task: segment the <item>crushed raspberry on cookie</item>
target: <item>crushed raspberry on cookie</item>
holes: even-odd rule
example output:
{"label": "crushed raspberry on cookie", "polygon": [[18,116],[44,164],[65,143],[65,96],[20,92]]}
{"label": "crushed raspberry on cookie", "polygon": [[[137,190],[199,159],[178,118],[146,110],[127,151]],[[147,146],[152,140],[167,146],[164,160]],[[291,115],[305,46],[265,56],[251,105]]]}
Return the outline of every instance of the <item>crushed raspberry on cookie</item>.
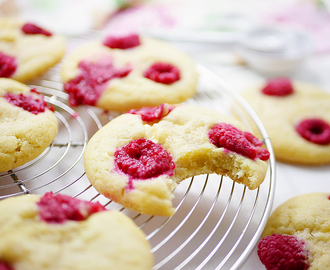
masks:
{"label": "crushed raspberry on cookie", "polygon": [[127,113],[140,115],[142,120],[145,122],[153,122],[159,120],[160,120],[174,109],[174,106],[171,106],[167,104],[161,104],[161,105],[153,107],[144,107],[140,109],[133,109],[128,111]]}
{"label": "crushed raspberry on cookie", "polygon": [[104,45],[111,48],[124,49],[134,48],[135,47],[140,45],[140,43],[139,36],[136,34],[129,34],[131,35],[123,36],[108,36],[104,39],[103,44]]}
{"label": "crushed raspberry on cookie", "polygon": [[291,80],[289,78],[281,77],[276,77],[278,78],[273,78],[268,80],[265,86],[262,90],[262,93],[267,95],[276,96],[286,96],[292,94],[294,91]]}
{"label": "crushed raspberry on cookie", "polygon": [[21,29],[26,34],[41,34],[47,36],[52,36],[52,33],[34,24],[30,23],[27,23],[23,25]]}
{"label": "crushed raspberry on cookie", "polygon": [[180,78],[180,72],[178,68],[171,64],[161,62],[157,62],[147,69],[144,74],[144,77],[148,78],[158,83],[167,84],[171,84],[179,80]]}
{"label": "crushed raspberry on cookie", "polygon": [[0,270],[14,270],[14,268],[13,268],[6,263],[0,261]]}
{"label": "crushed raspberry on cookie", "polygon": [[54,112],[54,107],[49,105],[44,101],[44,97],[38,93],[36,89],[31,89],[30,92],[38,94],[40,96],[36,97],[31,95],[25,95],[21,93],[20,94],[6,93],[3,97],[11,104],[15,106],[20,107],[25,110],[30,112],[35,115],[39,113],[45,112],[46,108]]}
{"label": "crushed raspberry on cookie", "polygon": [[173,175],[173,171],[175,167],[175,165],[171,156],[161,145],[142,138],[132,141],[126,145],[116,150],[114,154],[115,164],[119,170],[130,176],[134,179],[147,179],[151,178],[156,177],[162,174]]}
{"label": "crushed raspberry on cookie", "polygon": [[69,95],[69,101],[72,106],[77,106],[82,104],[94,106],[97,102],[99,98],[104,90],[109,80],[116,78],[122,78],[127,76],[132,69],[128,66],[121,68],[116,68],[113,64],[112,58],[106,57],[97,62],[81,61],[78,66],[79,68],[79,75],[75,78],[64,84],[64,89]]}
{"label": "crushed raspberry on cookie", "polygon": [[9,78],[13,75],[17,68],[16,58],[12,56],[7,55],[1,52],[0,53],[0,77],[4,77]]}
{"label": "crushed raspberry on cookie", "polygon": [[330,144],[330,125],[326,122],[321,119],[305,119],[296,126],[296,131],[305,139],[316,144],[325,145]]}
{"label": "crushed raspberry on cookie", "polygon": [[308,259],[308,251],[304,249],[305,243],[298,240],[295,236],[286,235],[272,234],[272,235],[265,237],[259,242],[258,247],[258,255],[261,262],[265,265],[267,270],[281,270],[286,269],[305,270],[309,268]]}
{"label": "crushed raspberry on cookie", "polygon": [[51,193],[53,192],[48,192],[43,196],[37,204],[39,208],[40,212],[40,216],[42,220],[48,223],[63,223],[68,220],[79,221],[85,220],[91,215],[98,212],[106,211],[105,207],[98,202],[94,203],[80,200],[66,195],[56,194]]}
{"label": "crushed raspberry on cookie", "polygon": [[208,135],[211,143],[218,147],[223,147],[226,149],[237,153],[254,160],[254,159],[258,158],[262,160],[268,160],[270,155],[268,150],[261,147],[263,143],[253,135],[248,132],[243,132],[235,127],[229,124],[224,123],[220,123],[215,125],[209,130]]}

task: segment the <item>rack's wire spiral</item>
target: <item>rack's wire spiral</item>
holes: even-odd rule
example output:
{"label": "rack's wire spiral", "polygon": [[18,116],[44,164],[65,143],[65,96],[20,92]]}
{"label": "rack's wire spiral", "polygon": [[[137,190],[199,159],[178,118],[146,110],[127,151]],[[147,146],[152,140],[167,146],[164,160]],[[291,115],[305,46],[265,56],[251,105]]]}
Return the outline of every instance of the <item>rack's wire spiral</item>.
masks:
{"label": "rack's wire spiral", "polygon": [[237,184],[230,179],[219,175],[202,175],[187,179],[178,186],[174,193],[175,197],[173,203],[176,207],[176,214],[170,218],[149,216],[135,213],[124,208],[99,194],[90,184],[84,172],[83,163],[83,154],[89,138],[106,123],[118,115],[90,107],[83,107],[71,108],[68,104],[68,95],[62,91],[62,86],[56,72],[47,76],[51,79],[43,79],[36,85],[30,85],[46,96],[46,101],[54,105],[59,124],[59,131],[54,141],[38,158],[16,169],[0,174],[0,199],[23,194],[35,193],[42,194],[48,191],[59,192],[87,200],[98,201],[110,209],[122,211],[130,217],[145,233],[152,246],[155,262],[154,269],[238,269],[251,253],[261,234],[271,210],[275,187],[275,162],[270,142],[267,135],[257,117],[245,102],[238,95],[227,90],[222,81],[215,75],[203,67],[198,67],[200,76],[197,95],[187,102],[209,107],[229,115],[234,110],[247,127],[246,113],[251,117],[259,128],[266,146],[271,154],[267,176],[263,184],[257,190],[248,190],[245,186]]}

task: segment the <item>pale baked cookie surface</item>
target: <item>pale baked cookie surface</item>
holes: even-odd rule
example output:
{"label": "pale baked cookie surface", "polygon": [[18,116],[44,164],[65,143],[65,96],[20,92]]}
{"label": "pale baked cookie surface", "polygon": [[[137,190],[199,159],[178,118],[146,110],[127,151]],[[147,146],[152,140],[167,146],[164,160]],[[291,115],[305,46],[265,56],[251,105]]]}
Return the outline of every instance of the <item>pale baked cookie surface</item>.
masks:
{"label": "pale baked cookie surface", "polygon": [[[114,48],[104,45],[106,38],[96,41],[92,41],[79,47],[64,59],[61,74],[64,84],[64,88],[70,95],[70,102],[72,106],[83,104],[95,106],[108,110],[120,111],[124,112],[130,109],[135,109],[147,106],[156,106],[163,103],[169,103],[173,104],[182,102],[194,95],[196,92],[196,86],[198,79],[198,75],[194,63],[190,57],[180,50],[166,42],[144,37],[135,36],[139,43],[133,47],[125,48]],[[155,72],[150,76],[150,69]],[[99,75],[93,77],[91,73]],[[133,38],[128,35],[127,39]]]}
{"label": "pale baked cookie surface", "polygon": [[[313,85],[301,82],[292,81],[292,88],[293,91],[289,94],[281,96],[264,94],[262,91],[267,83],[263,84],[259,84],[241,93],[242,95],[251,106],[259,117],[263,124],[271,140],[275,155],[277,160],[292,163],[308,165],[321,165],[330,163],[330,131],[329,127],[330,123],[330,95]],[[305,138],[297,132],[297,128],[304,120],[308,120],[302,128],[302,131],[311,138],[319,139],[319,143],[313,142]]]}
{"label": "pale baked cookie surface", "polygon": [[[92,184],[100,193],[130,209],[144,214],[168,216],[175,214],[172,204],[173,192],[175,188],[182,180],[195,175],[213,173],[226,175],[251,189],[257,188],[264,180],[268,166],[267,160],[269,156],[268,151],[260,146],[261,141],[255,142],[258,146],[251,144],[238,130],[232,133],[228,130],[228,137],[224,136],[225,146],[218,146],[212,143],[209,138],[210,130],[214,127],[218,127],[220,123],[225,125],[224,129],[230,126],[243,130],[242,124],[233,118],[209,109],[194,105],[183,105],[171,106],[167,104],[156,107],[152,114],[156,112],[159,117],[155,119],[148,119],[148,108],[131,113],[123,114],[114,119],[95,133],[88,143],[84,157],[84,163],[87,176]],[[245,152],[238,154],[243,143],[249,149],[253,149],[254,157],[247,157]],[[237,142],[232,143],[236,134]]]}
{"label": "pale baked cookie surface", "polygon": [[53,141],[58,131],[58,125],[57,118],[51,108],[44,101],[43,96],[32,90],[26,85],[11,79],[4,78],[0,78],[0,172],[8,171],[24,164],[32,160],[41,154]]}
{"label": "pale baked cookie surface", "polygon": [[[269,219],[262,235],[262,239],[259,245],[259,256],[268,269],[306,269],[310,270],[319,269],[328,269],[330,266],[330,205],[329,194],[323,193],[310,193],[291,198],[278,207],[272,214]],[[284,268],[288,267],[290,259],[292,268]],[[275,259],[273,254],[277,254]]]}
{"label": "pale baked cookie surface", "polygon": [[153,265],[153,257],[150,251],[150,245],[146,239],[144,233],[122,212],[111,210],[107,211],[101,204],[74,199],[66,195],[47,193],[43,196],[37,195],[24,195],[10,198],[0,201],[0,269],[24,270],[28,269],[41,270],[64,270],[77,269],[84,270],[97,269],[102,270],[135,269],[144,270],[151,269]]}
{"label": "pale baked cookie surface", "polygon": [[[46,30],[44,35],[40,33],[36,34],[28,33],[32,31],[41,31],[44,29],[38,30],[34,26],[28,25],[26,28],[26,33],[22,30],[26,22],[16,18],[0,18],[0,62],[2,63],[2,67],[0,70],[1,77],[8,77],[23,82],[29,81],[38,77],[44,73],[51,67],[58,63],[62,58],[65,52],[66,44],[65,38],[58,34],[51,33]],[[9,70],[1,72],[4,63],[10,63],[16,67],[9,73]]]}

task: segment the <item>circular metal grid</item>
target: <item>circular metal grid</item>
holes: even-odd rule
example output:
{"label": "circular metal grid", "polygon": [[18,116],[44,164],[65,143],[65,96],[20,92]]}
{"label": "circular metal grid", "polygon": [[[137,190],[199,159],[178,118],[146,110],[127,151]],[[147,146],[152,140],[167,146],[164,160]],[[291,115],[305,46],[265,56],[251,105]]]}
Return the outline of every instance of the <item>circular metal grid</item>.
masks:
{"label": "circular metal grid", "polygon": [[113,209],[121,211],[131,218],[145,233],[152,246],[155,262],[154,269],[236,269],[243,265],[255,246],[261,234],[270,213],[275,191],[275,161],[270,141],[258,118],[255,114],[240,96],[227,90],[223,81],[204,67],[198,66],[200,77],[197,94],[186,102],[205,106],[229,115],[235,109],[235,115],[239,115],[241,121],[248,127],[248,123],[244,115],[248,114],[254,121],[259,128],[266,146],[271,154],[267,175],[263,184],[255,190],[250,190],[226,177],[219,175],[204,175],[193,177],[182,182],[175,190],[173,204],[176,208],[176,214],[169,218],[143,215],[126,209],[101,195],[91,186],[84,172],[82,157],[89,138],[106,123],[118,114],[103,111],[97,108],[81,106],[73,109],[67,105],[68,95],[62,91],[58,70],[55,68],[47,75],[50,79],[45,78],[39,81],[37,85],[31,85],[46,96],[46,101],[54,105],[59,124],[59,131],[54,141],[39,157],[25,165],[8,172],[0,174],[0,199],[22,194],[34,193],[43,194],[48,191],[59,192],[80,198],[85,200],[98,201],[109,209]]}

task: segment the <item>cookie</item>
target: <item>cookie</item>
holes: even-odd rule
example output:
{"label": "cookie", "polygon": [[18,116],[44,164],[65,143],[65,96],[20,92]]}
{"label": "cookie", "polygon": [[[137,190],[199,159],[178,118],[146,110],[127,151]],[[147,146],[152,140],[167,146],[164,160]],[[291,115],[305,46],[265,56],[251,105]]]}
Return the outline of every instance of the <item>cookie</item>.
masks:
{"label": "cookie", "polygon": [[132,110],[115,118],[95,133],[88,143],[84,156],[84,164],[87,177],[98,192],[132,210],[142,213],[151,215],[170,216],[174,214],[174,209],[172,205],[173,192],[175,188],[182,180],[196,175],[216,173],[228,176],[237,182],[245,185],[250,189],[256,189],[264,180],[268,165],[269,151],[261,147],[263,143],[251,134],[245,131],[241,123],[232,117],[224,115],[213,110],[194,105],[181,105],[173,106],[165,104],[155,107],[146,107],[139,110]]}
{"label": "cookie", "polygon": [[51,67],[58,63],[62,58],[65,52],[66,43],[64,37],[58,34],[54,34],[34,24],[28,23],[16,18],[0,18],[0,77],[11,78],[23,82],[27,82],[40,76],[44,73]]}
{"label": "cookie", "polygon": [[37,195],[24,195],[10,198],[0,201],[0,268],[6,270],[23,270],[27,269],[42,270],[97,269],[101,270],[118,269],[151,269],[153,264],[153,257],[150,251],[150,245],[146,239],[144,233],[122,212],[111,210],[107,211],[101,204],[79,200],[66,195],[47,193],[43,196]]}
{"label": "cookie", "polygon": [[165,42],[132,34],[124,37],[107,36],[102,40],[92,41],[82,45],[70,54],[63,62],[61,76],[64,83],[64,90],[70,94],[70,105],[75,106],[83,104],[99,107],[106,110],[119,111],[124,112],[128,110],[151,106],[157,106],[163,103],[169,103],[173,104],[182,102],[195,94],[198,75],[194,63],[189,56],[175,47]]}
{"label": "cookie", "polygon": [[328,269],[330,265],[330,199],[329,194],[323,193],[311,193],[294,197],[285,202],[276,209],[270,217],[263,232],[261,240],[258,245],[258,254],[261,261],[268,269],[276,270],[287,269],[306,269],[310,270],[317,269]]}
{"label": "cookie", "polygon": [[[263,84],[259,84],[243,92],[242,95],[251,106],[259,117],[263,124],[271,140],[276,159],[280,161],[297,164],[308,165],[319,165],[330,164],[330,95],[313,85],[301,82],[293,81],[287,78],[280,77],[278,78],[273,78]],[[254,132],[257,132],[257,128],[253,128]],[[253,126],[252,120],[251,125]]]}
{"label": "cookie", "polygon": [[38,156],[51,144],[58,132],[58,125],[57,118],[54,113],[54,108],[46,103],[43,96],[34,89],[30,89],[30,87],[24,84],[11,79],[4,78],[0,78],[0,172],[11,170],[32,160]]}

